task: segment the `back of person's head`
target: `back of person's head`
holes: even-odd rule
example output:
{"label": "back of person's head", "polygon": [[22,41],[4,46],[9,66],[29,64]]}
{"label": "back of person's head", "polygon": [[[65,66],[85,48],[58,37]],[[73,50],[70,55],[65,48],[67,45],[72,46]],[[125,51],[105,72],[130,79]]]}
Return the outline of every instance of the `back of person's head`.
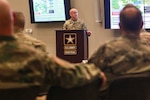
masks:
{"label": "back of person's head", "polygon": [[135,6],[131,4],[128,4],[121,10],[120,15],[120,29],[123,29],[124,31],[135,32],[140,32],[141,29],[143,25],[142,15],[140,10]]}
{"label": "back of person's head", "polygon": [[11,9],[9,4],[7,0],[0,0],[0,35],[4,35],[7,36],[12,35],[13,27],[13,14],[12,9]]}
{"label": "back of person's head", "polygon": [[25,22],[25,18],[22,12],[20,12],[14,11],[14,16],[15,14],[14,21],[14,32],[23,31],[24,30]]}

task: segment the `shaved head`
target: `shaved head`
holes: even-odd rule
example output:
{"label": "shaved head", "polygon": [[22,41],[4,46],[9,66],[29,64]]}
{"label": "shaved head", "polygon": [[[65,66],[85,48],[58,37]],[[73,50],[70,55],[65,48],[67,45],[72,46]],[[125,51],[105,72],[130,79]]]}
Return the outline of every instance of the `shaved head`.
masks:
{"label": "shaved head", "polygon": [[12,9],[11,9],[9,4],[7,0],[0,0],[0,35],[10,35],[12,33],[13,25],[13,16]]}
{"label": "shaved head", "polygon": [[78,10],[74,8],[72,8],[71,10],[70,8],[70,13],[74,12],[78,12]]}
{"label": "shaved head", "polygon": [[75,21],[76,20],[78,19],[78,10],[74,8],[72,8],[71,10],[70,8],[70,13],[71,19]]}

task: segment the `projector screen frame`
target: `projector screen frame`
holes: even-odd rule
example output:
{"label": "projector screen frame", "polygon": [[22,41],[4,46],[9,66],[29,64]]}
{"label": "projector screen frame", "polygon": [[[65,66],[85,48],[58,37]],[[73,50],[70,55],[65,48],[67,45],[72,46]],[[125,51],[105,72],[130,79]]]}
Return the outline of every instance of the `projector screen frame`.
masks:
{"label": "projector screen frame", "polygon": [[34,10],[33,6],[34,8],[33,4],[33,0],[29,0],[29,4],[30,16],[30,21],[32,24],[37,23],[47,23],[60,22],[64,22],[70,18],[69,11],[71,8],[70,0],[64,0],[64,7],[65,13],[64,11],[65,16],[65,20],[61,20],[57,21],[58,20],[49,21],[51,20],[47,21],[35,21],[35,15]]}

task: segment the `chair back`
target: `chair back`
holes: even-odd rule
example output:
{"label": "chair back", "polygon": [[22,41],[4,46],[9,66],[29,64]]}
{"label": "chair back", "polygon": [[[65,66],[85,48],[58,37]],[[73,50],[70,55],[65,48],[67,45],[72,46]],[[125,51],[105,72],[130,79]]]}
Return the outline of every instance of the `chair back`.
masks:
{"label": "chair back", "polygon": [[36,97],[39,91],[39,87],[37,86],[33,86],[29,87],[28,85],[28,87],[24,86],[26,87],[13,87],[9,88],[8,86],[8,88],[4,87],[0,88],[0,100],[35,100]]}
{"label": "chair back", "polygon": [[125,75],[127,76],[123,76],[114,80],[110,85],[108,89],[108,96],[109,100],[150,100],[150,75]]}
{"label": "chair back", "polygon": [[54,87],[50,88],[49,92],[48,90],[47,100],[98,100],[98,95],[101,82],[100,78],[99,80],[96,80],[89,84],[79,87],[72,88],[70,89],[66,89],[59,87]]}

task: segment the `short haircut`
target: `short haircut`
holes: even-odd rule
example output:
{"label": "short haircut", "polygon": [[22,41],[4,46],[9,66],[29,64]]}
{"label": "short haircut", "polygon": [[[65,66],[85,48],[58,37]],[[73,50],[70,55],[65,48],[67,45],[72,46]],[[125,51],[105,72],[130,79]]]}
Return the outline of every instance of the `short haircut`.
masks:
{"label": "short haircut", "polygon": [[[131,4],[128,4],[121,10],[120,15],[120,22],[122,25],[124,29],[124,30],[133,31],[139,31],[141,29],[141,25],[143,21],[141,12],[138,8]],[[136,10],[135,11],[133,14],[128,14],[130,13],[132,12],[127,12],[126,10],[131,8]]]}
{"label": "short haircut", "polygon": [[24,28],[25,24],[25,18],[22,12],[16,12],[18,11],[14,12],[15,14],[15,20],[14,25],[17,26]]}

